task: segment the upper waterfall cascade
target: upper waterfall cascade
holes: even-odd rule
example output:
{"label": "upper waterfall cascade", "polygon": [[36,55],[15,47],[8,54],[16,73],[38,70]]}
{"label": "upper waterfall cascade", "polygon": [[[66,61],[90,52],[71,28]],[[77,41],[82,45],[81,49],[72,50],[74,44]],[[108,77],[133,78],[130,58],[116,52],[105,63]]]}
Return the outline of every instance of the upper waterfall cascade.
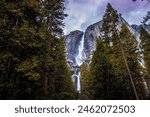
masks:
{"label": "upper waterfall cascade", "polygon": [[76,57],[76,62],[80,67],[82,65],[83,61],[83,55],[84,41],[84,34],[82,37],[82,41],[81,39],[80,44],[78,50],[79,51],[77,56]]}

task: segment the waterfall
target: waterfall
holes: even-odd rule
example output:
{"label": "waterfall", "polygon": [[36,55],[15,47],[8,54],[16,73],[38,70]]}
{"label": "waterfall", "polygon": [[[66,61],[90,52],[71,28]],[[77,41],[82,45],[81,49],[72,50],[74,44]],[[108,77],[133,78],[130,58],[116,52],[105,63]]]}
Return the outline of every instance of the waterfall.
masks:
{"label": "waterfall", "polygon": [[[80,43],[78,50],[79,48],[78,53],[78,55],[76,57],[76,62],[78,66],[81,66],[83,62],[83,55],[84,41],[84,35],[83,35],[81,40]],[[77,74],[77,89],[80,93],[80,69]]]}
{"label": "waterfall", "polygon": [[80,86],[81,88],[80,83],[80,73],[79,71],[77,82],[77,92],[78,90],[80,94]]}
{"label": "waterfall", "polygon": [[84,41],[84,35],[83,35],[81,40],[80,43],[78,50],[79,48],[78,53],[78,55],[76,57],[76,62],[80,67],[82,65],[83,61],[83,55]]}

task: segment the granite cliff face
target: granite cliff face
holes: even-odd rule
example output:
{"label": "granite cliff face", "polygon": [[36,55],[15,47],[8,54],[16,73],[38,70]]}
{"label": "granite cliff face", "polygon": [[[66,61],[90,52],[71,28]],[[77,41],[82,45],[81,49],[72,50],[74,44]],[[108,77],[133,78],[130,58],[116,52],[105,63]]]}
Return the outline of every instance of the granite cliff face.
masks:
{"label": "granite cliff face", "polygon": [[[85,56],[85,60],[90,60],[93,54],[93,52],[96,48],[96,39],[98,39],[102,37],[103,33],[102,30],[103,32],[102,25],[103,21],[100,21],[96,23],[92,25],[91,25],[88,27],[87,28],[85,32],[84,41],[84,49],[83,49]],[[128,24],[124,19],[124,18],[121,17],[121,15],[119,15],[119,19],[117,23],[117,28],[120,32],[122,24],[126,24],[126,25],[133,34],[133,36],[134,34],[138,42],[140,43],[139,36],[140,36],[138,30],[137,30]]]}
{"label": "granite cliff face", "polygon": [[77,30],[75,31],[69,33],[71,34],[66,35],[65,38],[66,49],[67,55],[67,62],[72,72],[72,79],[75,84],[76,87],[79,92],[80,88],[80,82],[79,78],[80,74],[80,64],[79,59],[81,59],[80,57],[82,56],[81,53],[82,55],[81,50],[82,52],[81,47],[82,43],[81,43],[82,41],[84,32]]}
{"label": "granite cliff face", "polygon": [[[103,21],[100,21],[87,27],[87,30],[86,28],[85,33],[81,31],[77,30],[69,33],[69,34],[65,36],[66,49],[67,57],[67,62],[72,72],[72,80],[73,80],[78,91],[80,91],[80,78],[79,80],[80,74],[80,70],[81,66],[80,66],[84,61],[89,62],[91,60],[93,53],[93,52],[96,48],[96,39],[97,39],[101,38],[103,34],[102,30],[102,25]],[[130,26],[121,16],[120,14],[119,16],[119,20],[117,26],[117,28],[120,32],[122,24],[126,24],[126,25],[129,29],[135,36],[136,38],[139,42],[140,44],[139,35],[139,26],[135,25]]]}
{"label": "granite cliff face", "polygon": [[[73,73],[72,75],[72,79],[74,82],[76,86],[78,91],[80,91],[80,65],[84,62],[90,62],[93,54],[93,52],[96,48],[96,39],[100,39],[102,37],[103,33],[102,24],[103,24],[103,20],[101,21],[100,21],[87,27],[87,28],[85,31],[85,33],[81,31],[77,30],[72,32],[69,34],[65,36],[66,49],[67,55],[67,61],[70,68]],[[121,29],[122,24],[125,24],[133,35],[135,36],[139,44],[140,44],[140,38],[139,40],[140,34],[140,26],[136,25],[130,25],[126,22],[124,18],[122,18],[121,14],[118,14],[119,18],[117,23],[117,27],[116,27],[119,32]],[[150,25],[148,25],[143,27],[146,29],[149,33],[150,31]]]}
{"label": "granite cliff face", "polygon": [[73,64],[77,64],[76,58],[79,53],[79,48],[81,40],[83,36],[84,32],[77,30],[75,31],[69,33],[71,34],[66,35],[65,38],[66,47],[67,53],[67,60],[73,63]]}
{"label": "granite cliff face", "polygon": [[101,21],[96,23],[92,25],[91,25],[86,29],[84,37],[84,47],[83,52],[84,50],[85,58],[86,60],[90,59],[93,53],[93,49],[94,51],[96,47],[95,42],[96,44],[96,39],[100,37],[101,36],[102,22],[103,21]]}

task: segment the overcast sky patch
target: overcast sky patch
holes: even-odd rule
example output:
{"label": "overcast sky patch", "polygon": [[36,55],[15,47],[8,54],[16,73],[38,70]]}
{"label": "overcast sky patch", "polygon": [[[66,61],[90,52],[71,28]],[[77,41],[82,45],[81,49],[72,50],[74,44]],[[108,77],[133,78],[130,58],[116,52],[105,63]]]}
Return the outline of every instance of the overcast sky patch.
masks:
{"label": "overcast sky patch", "polygon": [[65,12],[69,15],[65,20],[64,22],[66,27],[65,26],[64,33],[67,34],[72,31],[77,30],[85,31],[85,30],[88,26],[101,20],[102,20],[104,14],[106,9],[106,6],[108,2],[111,3],[114,9],[118,10],[119,13],[121,13],[125,20],[130,24],[137,24],[139,25],[143,19],[143,18],[150,9],[150,5],[145,6],[147,2],[148,1],[144,0],[143,2],[140,0],[136,0],[138,1],[134,2],[131,0],[66,0],[65,3],[66,8]]}

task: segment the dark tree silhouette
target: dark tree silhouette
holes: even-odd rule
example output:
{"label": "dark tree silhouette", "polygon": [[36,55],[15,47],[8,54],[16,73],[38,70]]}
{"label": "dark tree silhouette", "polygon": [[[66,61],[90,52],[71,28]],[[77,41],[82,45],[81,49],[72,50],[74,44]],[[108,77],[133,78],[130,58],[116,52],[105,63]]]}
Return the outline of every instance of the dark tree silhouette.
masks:
{"label": "dark tree silhouette", "polygon": [[[146,0],[147,2],[145,5],[145,6],[149,4],[150,2],[150,0]],[[136,2],[138,0],[133,0],[131,1]],[[143,1],[145,0],[140,0]]]}

